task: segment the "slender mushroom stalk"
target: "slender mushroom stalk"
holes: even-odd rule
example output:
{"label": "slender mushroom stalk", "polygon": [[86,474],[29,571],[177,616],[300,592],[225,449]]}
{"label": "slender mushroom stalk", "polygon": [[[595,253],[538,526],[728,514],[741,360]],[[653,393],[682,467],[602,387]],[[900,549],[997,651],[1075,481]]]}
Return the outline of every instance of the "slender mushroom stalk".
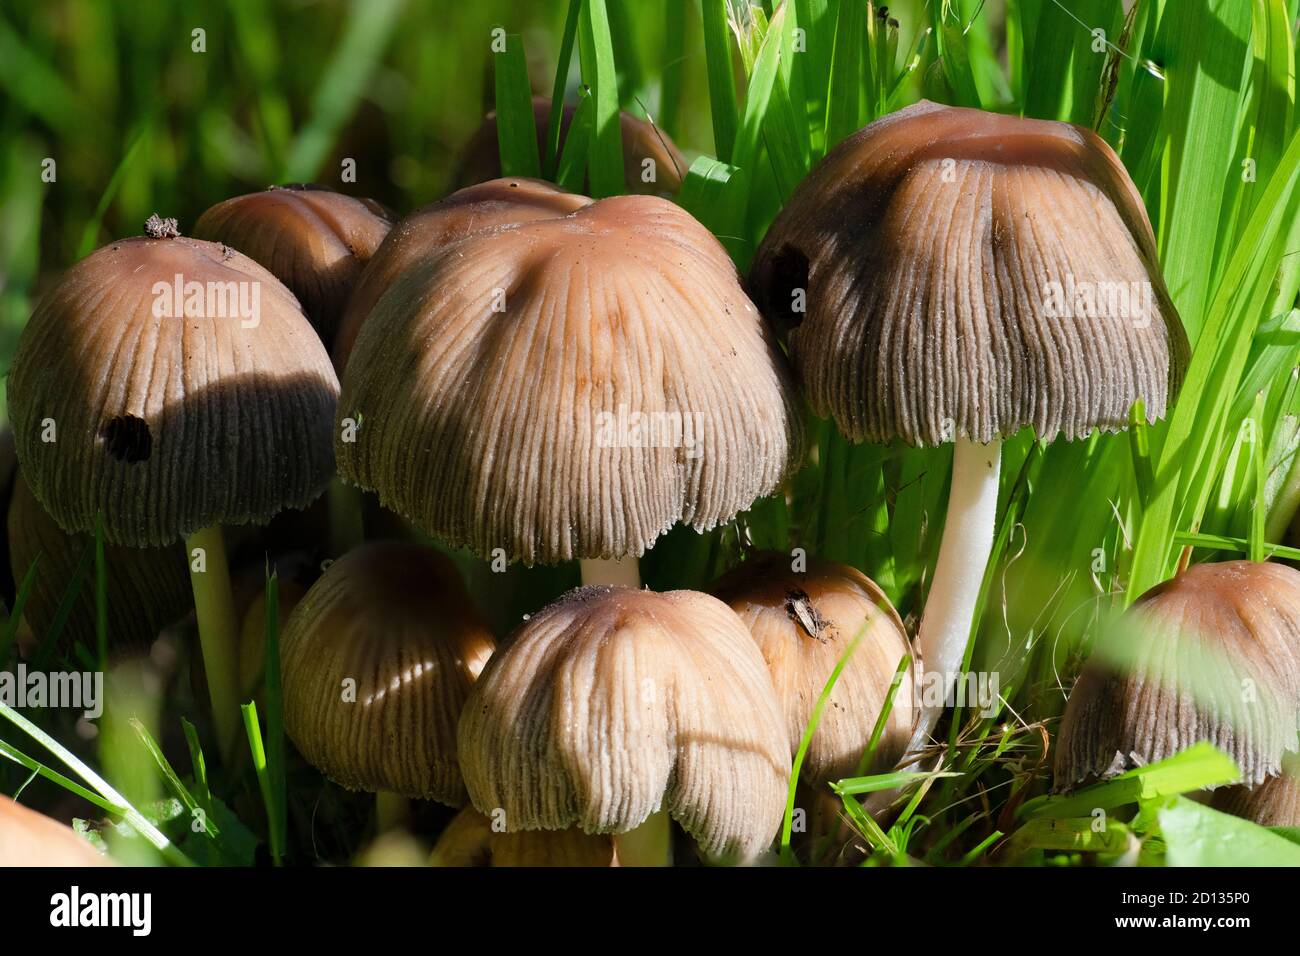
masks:
{"label": "slender mushroom stalk", "polygon": [[214,725],[222,758],[228,764],[235,751],[241,727],[240,697],[238,687],[238,639],[240,630],[231,586],[221,526],[213,526],[187,536],[186,545],[204,668],[207,680]]}
{"label": "slender mushroom stalk", "polygon": [[917,640],[923,692],[918,720],[908,750],[923,748],[945,706],[948,694],[958,680],[972,629],[975,611],[994,536],[999,484],[1001,441],[996,439],[983,445],[959,437],[955,442],[949,500],[938,558],[926,602]]}

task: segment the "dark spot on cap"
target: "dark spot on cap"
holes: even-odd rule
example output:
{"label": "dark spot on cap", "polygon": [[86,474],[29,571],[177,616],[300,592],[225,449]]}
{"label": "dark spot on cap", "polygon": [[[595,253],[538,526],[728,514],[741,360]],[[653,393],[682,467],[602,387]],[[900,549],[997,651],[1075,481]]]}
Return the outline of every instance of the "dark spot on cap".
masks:
{"label": "dark spot on cap", "polygon": [[806,301],[810,267],[809,258],[800,250],[787,244],[779,250],[771,261],[764,297],[769,316],[781,326],[782,332],[795,328],[803,321],[806,312],[793,310],[796,290],[801,290]]}
{"label": "dark spot on cap", "polygon": [[103,427],[101,434],[106,444],[108,453],[116,460],[132,464],[147,460],[151,456],[152,446],[152,436],[148,425],[143,419],[130,415],[125,415],[110,419]]}

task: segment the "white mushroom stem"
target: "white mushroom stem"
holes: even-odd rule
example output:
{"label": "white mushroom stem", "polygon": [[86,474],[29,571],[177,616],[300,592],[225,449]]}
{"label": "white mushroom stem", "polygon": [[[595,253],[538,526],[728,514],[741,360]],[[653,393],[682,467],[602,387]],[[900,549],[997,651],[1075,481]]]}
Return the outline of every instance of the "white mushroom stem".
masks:
{"label": "white mushroom stem", "polygon": [[239,704],[237,650],[238,628],[221,526],[211,526],[186,537],[186,548],[203,660],[214,726],[222,759],[229,766],[243,725]]}
{"label": "white mushroom stem", "polygon": [[615,837],[616,852],[619,865],[627,867],[670,867],[673,861],[670,824],[667,812],[661,809],[651,814],[639,827]]}
{"label": "white mushroom stem", "polygon": [[614,559],[580,559],[581,581],[583,585],[616,585],[639,589],[641,585],[638,559],[632,556]]}
{"label": "white mushroom stem", "polygon": [[999,483],[1001,441],[997,439],[984,446],[959,437],[955,442],[949,501],[937,563],[919,630],[917,645],[920,657],[921,711],[909,748],[913,751],[925,746],[957,680],[971,633],[976,605],[993,542]]}

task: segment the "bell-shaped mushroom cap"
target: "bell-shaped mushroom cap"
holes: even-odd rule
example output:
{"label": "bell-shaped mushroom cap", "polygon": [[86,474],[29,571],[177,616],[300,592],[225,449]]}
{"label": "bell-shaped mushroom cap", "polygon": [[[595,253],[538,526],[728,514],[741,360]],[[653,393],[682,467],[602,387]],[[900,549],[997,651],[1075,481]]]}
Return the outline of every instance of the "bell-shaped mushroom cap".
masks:
{"label": "bell-shaped mushroom cap", "polygon": [[288,287],[300,301],[314,328],[327,346],[331,343],[346,301],[364,266],[377,250],[393,223],[387,209],[372,200],[354,198],[317,185],[291,184],[229,199],[212,206],[197,219],[193,231],[196,238],[224,243],[235,248],[265,267]]}
{"label": "bell-shaped mushroom cap", "polygon": [[[133,548],[105,543],[105,558],[108,644],[112,650],[129,652],[147,650],[163,629],[185,615],[194,604],[184,550],[179,544],[164,548]],[[61,530],[36,499],[19,474],[9,505],[7,523],[10,564],[21,581],[35,561],[37,567],[22,612],[39,641],[44,639],[52,627],[81,564],[93,551],[93,534],[69,534]],[[79,642],[88,649],[97,647],[94,571],[93,564],[81,583],[62,628],[58,646],[69,650]]]}
{"label": "bell-shaped mushroom cap", "polygon": [[608,867],[617,865],[613,840],[609,835],[584,833],[580,829],[500,831],[494,828],[490,819],[470,806],[461,810],[442,833],[429,858],[429,865],[441,867]]}
{"label": "bell-shaped mushroom cap", "polygon": [[1110,146],[1089,130],[1066,124],[942,106],[924,101],[868,125],[835,147],[799,186],[758,249],[751,273],[752,292],[766,315],[787,328],[792,358],[810,403],[851,439],[933,445],[964,437],[983,444],[1031,425],[1040,438],[1084,436],[1096,429],[1123,429],[1134,401],[1141,398],[1151,422],[1161,416],[1179,386],[1188,356],[1186,336],[1162,280],[1150,225],[1136,190]]}
{"label": "bell-shaped mushroom cap", "polygon": [[778,348],[746,294],[725,251],[704,227],[674,204],[652,197],[617,197],[593,203],[566,217],[523,223],[475,234],[410,267],[376,304],[347,363],[337,450],[340,472],[425,531],[488,556],[496,547],[527,564],[640,555],[678,520],[707,531],[774,490],[798,460],[801,423],[798,401]]}
{"label": "bell-shaped mushroom cap", "polygon": [[1216,790],[1211,804],[1214,808],[1268,827],[1300,827],[1300,756],[1293,752],[1283,756],[1281,772],[1252,787],[1243,786],[1223,787]]}
{"label": "bell-shaped mushroom cap", "polygon": [[742,622],[722,602],[692,591],[656,592],[595,585],[576,589],[532,617],[490,661],[466,705],[459,728],[461,765],[472,802],[483,813],[503,812],[507,830],[558,829],[577,826],[589,833],[621,833],[633,830],[658,810],[667,810],[712,858],[753,858],[771,843],[781,819],[790,769],[790,753],[784,724],[763,659]]}
{"label": "bell-shaped mushroom cap", "polygon": [[164,546],[191,532],[216,525],[266,521],[281,509],[304,506],[322,492],[333,472],[331,433],[338,383],[328,356],[291,293],[269,272],[233,248],[156,231],[164,238],[132,238],[108,245],[75,264],[41,302],[22,333],[9,380],[8,400],[23,473],[35,496],[65,531],[90,531],[101,511],[107,540],[136,547]]}
{"label": "bell-shaped mushroom cap", "polygon": [[472,683],[495,645],[473,606],[455,567],[438,552],[412,544],[390,542],[366,545],[335,561],[295,607],[282,634],[281,653],[285,731],[305,758],[339,785],[353,790],[384,791],[460,806],[466,799],[456,753],[456,724]]}
{"label": "bell-shaped mushroom cap", "polygon": [[[668,134],[649,122],[622,111],[620,121],[626,189],[630,194],[669,195],[679,191],[689,164]],[[457,188],[501,177],[501,170],[496,113],[488,113],[481,125],[463,149],[454,178]],[[545,155],[551,103],[545,97],[533,97],[533,104],[539,156]],[[562,112],[560,147],[562,152],[576,109],[573,105],[566,105]]]}
{"label": "bell-shaped mushroom cap", "polygon": [[506,224],[564,216],[592,202],[589,198],[568,192],[543,181],[523,178],[496,179],[462,189],[399,220],[386,237],[361,275],[353,291],[334,340],[333,352],[336,368],[344,369],[360,329],[382,294],[409,267],[418,260],[432,256],[445,246],[471,234]]}
{"label": "bell-shaped mushroom cap", "polygon": [[1295,749],[1300,721],[1300,572],[1277,564],[1233,561],[1196,565],[1145,593],[1103,637],[1070,695],[1058,739],[1054,775],[1057,788],[1068,788],[1083,780],[1167,758],[1197,742],[1207,741],[1233,757],[1246,783],[1258,783],[1279,771],[1283,753]]}
{"label": "bell-shaped mushroom cap", "polygon": [[[850,566],[812,559],[805,571],[793,571],[788,555],[768,554],[751,558],[716,582],[711,593],[729,605],[746,624],[763,655],[784,713],[792,754],[797,751],[824,686],[853,641],[859,641],[837,681],[805,755],[800,778],[814,786],[853,775],[867,747],[901,660],[912,651],[902,622],[886,596],[868,577]],[[874,756],[873,768],[891,768],[904,753],[913,726],[914,667],[901,680]]]}
{"label": "bell-shaped mushroom cap", "polygon": [[113,865],[113,861],[99,852],[71,828],[0,794],[0,867],[96,867]]}

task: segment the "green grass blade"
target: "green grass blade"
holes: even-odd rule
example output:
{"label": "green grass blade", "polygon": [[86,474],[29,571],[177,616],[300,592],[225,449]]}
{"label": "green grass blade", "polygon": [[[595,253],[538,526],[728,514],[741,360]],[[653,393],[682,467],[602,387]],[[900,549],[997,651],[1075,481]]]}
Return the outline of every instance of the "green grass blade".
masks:
{"label": "green grass blade", "polygon": [[703,28],[709,94],[716,158],[724,163],[731,163],[739,122],[727,23],[726,0],[702,0]]}
{"label": "green grass blade", "polygon": [[[580,18],[582,0],[570,0],[558,57],[547,129],[545,154],[542,158],[544,175],[554,182],[560,158],[560,146],[565,95]],[[527,76],[525,63],[525,81]]]}
{"label": "green grass blade", "polygon": [[146,818],[117,791],[78,758],[49,735],[0,700],[0,714],[26,733],[57,757],[111,804],[121,809],[121,814],[126,822],[169,861],[177,865],[190,865],[188,859]]}
{"label": "green grass blade", "polygon": [[589,193],[594,198],[616,195],[625,192],[618,80],[605,0],[584,0],[580,18],[579,41],[583,80],[590,90],[592,99],[591,130],[588,143],[588,171]]}
{"label": "green grass blade", "polygon": [[538,178],[541,174],[537,143],[537,134],[526,60],[521,36],[509,33],[504,40],[504,49],[494,54],[494,69],[496,124],[502,175]]}

